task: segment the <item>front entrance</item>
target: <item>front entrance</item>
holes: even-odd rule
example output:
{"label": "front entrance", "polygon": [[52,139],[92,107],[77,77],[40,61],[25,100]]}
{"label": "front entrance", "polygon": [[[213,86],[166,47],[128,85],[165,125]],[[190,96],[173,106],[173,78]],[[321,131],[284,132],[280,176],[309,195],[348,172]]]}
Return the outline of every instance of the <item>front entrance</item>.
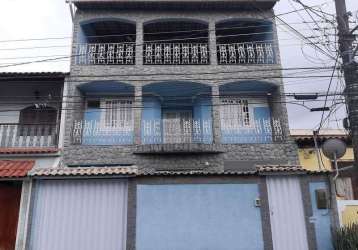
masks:
{"label": "front entrance", "polygon": [[20,203],[21,195],[21,182],[0,182],[0,250],[14,250],[15,248],[17,229],[18,220]]}

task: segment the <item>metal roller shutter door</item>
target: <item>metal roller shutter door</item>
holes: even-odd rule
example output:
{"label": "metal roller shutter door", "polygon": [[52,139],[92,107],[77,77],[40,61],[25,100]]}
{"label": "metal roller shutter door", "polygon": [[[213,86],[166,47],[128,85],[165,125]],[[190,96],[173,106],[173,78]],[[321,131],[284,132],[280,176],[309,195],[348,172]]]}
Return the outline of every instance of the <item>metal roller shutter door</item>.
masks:
{"label": "metal roller shutter door", "polygon": [[29,249],[38,250],[69,250],[73,249],[80,250],[96,250],[100,249],[113,250],[125,250],[126,241],[127,182],[124,180],[39,180],[36,184],[29,244]]}

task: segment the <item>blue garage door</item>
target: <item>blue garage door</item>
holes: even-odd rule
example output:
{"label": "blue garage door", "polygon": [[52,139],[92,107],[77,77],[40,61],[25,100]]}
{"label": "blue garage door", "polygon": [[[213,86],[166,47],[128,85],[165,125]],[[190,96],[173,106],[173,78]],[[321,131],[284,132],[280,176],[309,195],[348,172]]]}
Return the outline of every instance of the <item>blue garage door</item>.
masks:
{"label": "blue garage door", "polygon": [[259,197],[258,184],[185,184],[180,185],[138,185],[137,192],[137,217],[136,250],[246,250],[259,250],[264,248],[263,241],[260,208],[255,206],[255,199]]}

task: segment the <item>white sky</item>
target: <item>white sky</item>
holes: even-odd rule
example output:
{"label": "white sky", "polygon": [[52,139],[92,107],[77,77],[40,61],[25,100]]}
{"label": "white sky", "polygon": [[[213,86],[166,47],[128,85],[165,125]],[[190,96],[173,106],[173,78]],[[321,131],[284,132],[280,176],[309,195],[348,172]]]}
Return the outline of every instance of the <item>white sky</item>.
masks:
{"label": "white sky", "polygon": [[[0,66],[14,63],[25,62],[42,59],[47,57],[35,58],[39,56],[61,57],[70,55],[70,46],[72,30],[72,24],[69,9],[64,0],[38,0],[34,1],[24,0],[1,0],[0,17],[0,41],[7,40],[35,38],[65,37],[65,39],[38,41],[14,42],[0,43]],[[283,68],[333,65],[335,60],[326,58],[303,42],[283,25],[277,22],[280,42],[280,49]],[[290,128],[305,128],[312,129],[320,122],[321,112],[312,112],[296,105],[288,105]],[[329,78],[319,79],[285,79],[285,89],[287,93],[298,92],[322,92],[327,90]],[[13,67],[0,68],[0,71],[69,71],[68,60],[52,62],[38,63]],[[308,14],[301,10],[300,15],[296,13],[282,16],[283,20],[291,25],[305,35],[321,35],[322,32],[313,31],[314,23],[303,24],[303,19],[307,21],[312,22]],[[301,7],[292,0],[281,0],[275,7],[275,14],[287,12]],[[324,11],[334,13],[334,0],[301,0],[309,6],[320,5]],[[336,113],[325,126],[333,128],[341,125],[341,120],[344,116],[344,105]],[[348,10],[353,12],[352,20],[358,20],[358,0],[346,0]],[[55,48],[21,49],[11,50],[6,49],[33,47],[43,47],[45,46],[59,46]],[[335,91],[338,83],[337,91],[341,90],[341,86],[335,79],[332,83],[331,91]],[[323,106],[323,102],[307,103],[307,106]],[[330,71],[314,72],[320,75],[331,75]],[[326,23],[318,23],[323,27],[329,27]],[[335,31],[330,28],[326,32],[331,34]],[[294,73],[290,72],[284,72],[285,75]],[[308,71],[307,76],[313,73]]]}

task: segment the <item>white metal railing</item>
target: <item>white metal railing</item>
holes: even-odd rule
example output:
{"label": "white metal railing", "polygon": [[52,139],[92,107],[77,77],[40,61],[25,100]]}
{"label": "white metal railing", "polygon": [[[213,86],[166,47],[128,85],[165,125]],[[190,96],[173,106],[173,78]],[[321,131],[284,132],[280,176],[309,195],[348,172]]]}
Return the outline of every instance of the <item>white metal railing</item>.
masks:
{"label": "white metal railing", "polygon": [[53,147],[57,146],[58,133],[56,124],[23,124],[8,123],[4,124],[0,124],[0,147]]}
{"label": "white metal railing", "polygon": [[161,65],[161,64],[168,65],[183,65],[187,64],[192,65],[209,64],[209,58],[208,43],[145,43],[143,50],[144,51],[143,58],[144,64],[148,64]]}
{"label": "white metal railing", "polygon": [[88,121],[84,120],[80,120],[74,122],[72,129],[72,142],[75,144],[81,144],[84,142],[87,144],[118,144],[131,143],[133,138],[133,134],[134,128],[133,121],[122,121],[117,123],[116,126],[111,127],[105,126],[104,122],[99,122],[94,120]]}
{"label": "white metal railing", "polygon": [[211,143],[212,133],[212,121],[210,120],[181,119],[155,119],[151,120],[142,120],[142,144],[161,144],[184,143]]}
{"label": "white metal railing", "polygon": [[271,119],[258,119],[252,120],[250,126],[241,126],[240,123],[232,122],[229,119],[225,122],[221,122],[221,135],[223,143],[267,143],[271,142],[282,141],[284,137],[281,121],[278,119],[273,118]]}
{"label": "white metal railing", "polygon": [[83,44],[77,44],[76,64],[85,65],[125,65],[123,64],[133,65],[135,62],[135,43],[85,43]]}
{"label": "white metal railing", "polygon": [[221,44],[217,45],[218,57],[218,63],[221,64],[275,64],[275,58],[274,51],[272,43],[233,43],[231,44]]}

